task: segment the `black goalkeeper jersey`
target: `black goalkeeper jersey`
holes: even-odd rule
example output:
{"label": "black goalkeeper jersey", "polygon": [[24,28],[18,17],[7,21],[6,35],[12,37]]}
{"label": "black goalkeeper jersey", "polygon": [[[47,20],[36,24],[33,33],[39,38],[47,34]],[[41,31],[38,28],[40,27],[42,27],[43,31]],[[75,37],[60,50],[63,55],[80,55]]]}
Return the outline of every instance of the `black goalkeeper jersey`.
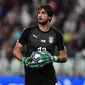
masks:
{"label": "black goalkeeper jersey", "polygon": [[51,27],[49,31],[45,32],[41,31],[38,26],[39,25],[27,28],[24,29],[19,40],[19,41],[22,45],[26,45],[26,51],[25,56],[27,56],[27,57],[31,55],[32,52],[37,50],[38,49],[43,50],[44,49],[48,51],[53,55],[55,48],[56,45],[58,49],[58,51],[59,51],[64,49],[63,38],[60,32],[55,29]]}
{"label": "black goalkeeper jersey", "polygon": [[[25,56],[27,56],[27,57],[31,55],[31,53],[37,50],[43,50],[44,49],[48,51],[53,55],[55,48],[56,45],[58,49],[58,51],[65,49],[64,48],[64,46],[62,34],[57,30],[51,27],[50,27],[49,31],[45,32],[41,31],[38,26],[37,24],[36,26],[25,28],[22,33],[20,39],[19,37],[19,42],[24,46],[25,44],[26,50]],[[32,70],[35,74],[33,75],[37,74],[35,73],[37,70],[39,74],[40,71],[41,73],[45,72],[49,72],[47,71],[50,70],[48,71],[53,70],[52,75],[55,74],[54,69],[52,63],[49,64],[40,69],[36,69],[34,72],[34,68],[33,70],[29,68],[26,67],[25,70],[26,68],[26,76],[28,74],[29,76],[31,72],[32,74]]]}

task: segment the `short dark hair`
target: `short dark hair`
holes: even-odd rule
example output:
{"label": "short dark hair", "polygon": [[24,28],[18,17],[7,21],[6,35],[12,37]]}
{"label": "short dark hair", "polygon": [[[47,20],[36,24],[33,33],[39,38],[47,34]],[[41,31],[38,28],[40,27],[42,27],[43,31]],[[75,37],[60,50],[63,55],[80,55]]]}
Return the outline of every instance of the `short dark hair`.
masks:
{"label": "short dark hair", "polygon": [[52,7],[48,5],[42,5],[37,9],[39,10],[40,9],[44,9],[47,13],[49,17],[53,17],[53,13],[54,15]]}

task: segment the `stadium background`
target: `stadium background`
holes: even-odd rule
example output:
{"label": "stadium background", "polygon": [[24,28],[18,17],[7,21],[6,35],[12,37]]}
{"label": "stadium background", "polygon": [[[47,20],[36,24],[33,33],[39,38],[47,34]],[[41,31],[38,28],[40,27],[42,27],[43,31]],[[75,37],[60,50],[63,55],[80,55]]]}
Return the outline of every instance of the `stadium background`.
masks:
{"label": "stadium background", "polygon": [[[7,78],[7,76],[9,77],[16,76],[20,77],[21,76],[23,77],[24,72],[23,65],[16,59],[14,57],[12,53],[13,48],[17,39],[18,39],[21,34],[21,30],[22,31],[24,27],[36,24],[37,17],[36,19],[37,10],[38,7],[42,4],[48,4],[53,7],[54,12],[54,16],[52,20],[51,25],[63,33],[64,37],[64,40],[67,47],[68,55],[69,57],[67,62],[63,64],[58,63],[54,63],[54,66],[56,71],[56,75],[60,78],[61,78],[65,77],[66,79],[71,78],[79,78],[80,82],[82,79],[83,78],[85,78],[85,0],[0,0],[0,85],[4,85],[5,84],[1,84],[3,79],[3,76]],[[83,79],[84,81],[84,83],[80,83],[76,85],[85,85],[85,79]],[[74,85],[72,84],[61,84],[64,85]],[[15,77],[14,79],[16,79]],[[16,85],[18,85],[17,83]]]}

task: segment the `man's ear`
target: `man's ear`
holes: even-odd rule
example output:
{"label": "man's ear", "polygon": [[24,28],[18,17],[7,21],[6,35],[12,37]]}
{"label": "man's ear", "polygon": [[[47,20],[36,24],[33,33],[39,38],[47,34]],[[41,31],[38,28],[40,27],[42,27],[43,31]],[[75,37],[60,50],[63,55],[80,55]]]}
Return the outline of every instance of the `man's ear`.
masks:
{"label": "man's ear", "polygon": [[52,19],[52,17],[49,17],[49,19]]}
{"label": "man's ear", "polygon": [[52,18],[53,17],[49,17],[49,21],[51,22]]}

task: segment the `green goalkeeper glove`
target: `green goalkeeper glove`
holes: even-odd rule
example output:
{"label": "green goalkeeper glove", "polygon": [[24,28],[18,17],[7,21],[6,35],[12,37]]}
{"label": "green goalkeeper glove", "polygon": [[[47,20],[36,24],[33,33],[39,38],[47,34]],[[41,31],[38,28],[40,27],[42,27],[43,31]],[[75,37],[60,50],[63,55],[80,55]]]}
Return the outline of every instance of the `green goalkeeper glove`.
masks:
{"label": "green goalkeeper glove", "polygon": [[20,60],[21,62],[27,66],[29,66],[32,61],[32,57],[29,57],[25,58],[27,57],[22,57]]}
{"label": "green goalkeeper glove", "polygon": [[43,51],[42,58],[43,59],[48,59],[48,61],[55,62],[58,60],[58,56],[53,56],[47,51]]}
{"label": "green goalkeeper glove", "polygon": [[40,65],[36,62],[33,61],[32,57],[27,57],[29,58],[24,57],[23,56],[20,60],[23,65],[24,63],[27,67],[32,68],[40,68]]}
{"label": "green goalkeeper glove", "polygon": [[48,56],[44,56],[44,58],[42,58],[42,62],[38,64],[40,64],[40,67],[42,67],[50,63],[55,62],[59,59],[58,58],[57,56],[53,56],[49,57]]}
{"label": "green goalkeeper glove", "polygon": [[33,62],[32,59],[32,57],[27,57],[29,58],[24,57],[23,56],[20,60],[23,65],[24,63],[27,67],[32,68],[40,68],[40,66],[37,62]]}

